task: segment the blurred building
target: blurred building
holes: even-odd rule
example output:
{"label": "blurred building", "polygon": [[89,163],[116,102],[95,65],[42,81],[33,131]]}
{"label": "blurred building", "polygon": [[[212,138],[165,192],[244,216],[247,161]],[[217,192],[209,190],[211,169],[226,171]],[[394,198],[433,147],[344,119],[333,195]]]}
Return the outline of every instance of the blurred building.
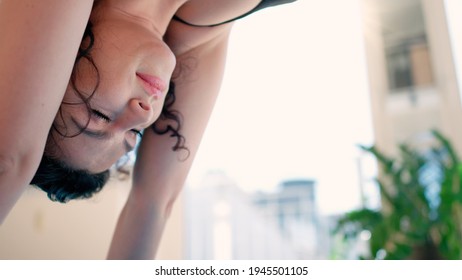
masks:
{"label": "blurred building", "polygon": [[276,220],[263,216],[253,204],[250,195],[242,191],[231,179],[221,172],[211,172],[205,178],[200,188],[185,190],[185,216],[185,258],[190,259],[296,259],[298,249],[280,230]]}
{"label": "blurred building", "polygon": [[188,189],[185,194],[185,210],[186,233],[185,240],[186,258],[191,259],[325,259],[329,258],[331,238],[326,218],[320,217],[317,210],[315,195],[315,181],[309,180],[293,180],[281,182],[276,191],[268,193],[259,192],[253,194],[244,192],[229,178],[221,172],[214,172],[207,175],[201,187],[197,189]]}
{"label": "blurred building", "polygon": [[328,250],[329,238],[328,231],[324,231],[317,209],[315,191],[315,180],[289,180],[281,183],[276,192],[268,193],[257,193],[253,198],[253,202],[258,208],[264,217],[267,219],[276,221],[281,232],[293,245],[296,249],[297,259],[326,259]]}
{"label": "blurred building", "polygon": [[428,132],[434,127],[450,138],[458,151],[462,153],[462,132],[459,128],[462,118],[461,104],[450,38],[444,1],[426,0],[361,0],[366,53],[373,120],[374,136],[376,143],[381,150],[389,154],[396,153],[396,143],[410,142],[424,147],[432,142]]}

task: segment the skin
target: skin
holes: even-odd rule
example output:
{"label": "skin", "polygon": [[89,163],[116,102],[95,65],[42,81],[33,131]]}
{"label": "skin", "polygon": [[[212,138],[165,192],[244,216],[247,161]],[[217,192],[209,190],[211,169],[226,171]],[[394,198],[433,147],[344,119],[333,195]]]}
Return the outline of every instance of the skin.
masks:
{"label": "skin", "polygon": [[[100,82],[96,93],[91,102],[91,108],[109,117],[109,121],[93,113],[84,132],[75,137],[60,137],[56,134],[59,156],[67,163],[75,168],[88,170],[95,173],[106,170],[119,158],[127,152],[127,146],[135,146],[137,137],[135,131],[140,131],[150,126],[160,115],[166,93],[169,88],[165,88],[159,97],[150,96],[143,87],[143,81],[137,77],[136,73],[147,73],[158,77],[164,81],[169,81],[176,64],[176,57],[162,39],[162,34],[145,22],[131,16],[116,8],[107,7],[100,11],[93,12],[94,34],[97,39],[92,55],[100,73]],[[78,132],[80,127],[84,127],[88,119],[88,111],[84,104],[77,106],[63,106],[64,118],[57,117],[55,121],[60,126],[66,124],[69,129],[68,133],[72,135]],[[91,92],[94,84],[95,75],[89,66],[84,64],[78,77],[77,86],[85,92]],[[70,103],[82,103],[72,87],[68,87],[63,100]],[[94,135],[95,133],[108,135],[103,137]]]}
{"label": "skin", "polygon": [[[49,130],[61,103],[67,86],[81,38],[73,34],[83,34],[91,9],[92,1],[48,0],[40,2],[41,6],[36,6],[37,2],[33,0],[16,1],[12,0],[1,0],[0,5],[0,37],[2,41],[0,49],[0,93],[0,126],[2,133],[0,144],[0,222],[4,220],[8,213],[22,193],[27,187],[37,168],[44,150]],[[42,30],[49,30],[45,37]],[[51,44],[49,38],[55,38]],[[51,30],[49,26],[56,27]],[[48,16],[44,17],[46,11]]]}
{"label": "skin", "polygon": [[[4,219],[32,178],[45,148],[50,127],[54,123],[68,134],[74,133],[89,117],[83,104],[63,105],[63,118],[56,117],[61,102],[79,103],[78,99],[68,83],[77,51],[86,24],[91,15],[97,41],[92,54],[100,73],[101,83],[91,103],[91,107],[110,116],[111,121],[105,121],[93,113],[90,117],[88,129],[107,132],[112,137],[97,139],[84,133],[74,138],[57,138],[56,150],[60,158],[72,166],[85,168],[95,172],[107,169],[125,152],[125,143],[133,145],[136,140],[134,131],[146,128],[159,116],[166,90],[157,98],[147,95],[137,76],[138,72],[155,75],[165,81],[170,81],[177,65],[190,65],[192,57],[194,64],[175,78],[177,100],[173,109],[179,111],[183,117],[182,133],[187,140],[186,144],[190,152],[186,159],[184,154],[170,150],[176,140],[146,130],[140,144],[133,173],[132,188],[118,221],[108,255],[110,259],[153,259],[164,227],[176,198],[181,190],[195,155],[220,88],[225,62],[228,39],[232,23],[210,28],[191,27],[171,19],[175,14],[192,23],[209,24],[221,22],[239,15],[255,7],[260,0],[242,1],[214,0],[130,0],[105,0],[91,12],[92,1],[42,0],[39,6],[35,0],[0,0],[0,36],[7,45],[0,47],[0,92],[5,93],[0,96],[0,126],[3,131],[11,131],[11,135],[0,140],[0,222]],[[94,82],[91,70],[85,63],[79,71],[77,85],[86,92],[90,92]]]}

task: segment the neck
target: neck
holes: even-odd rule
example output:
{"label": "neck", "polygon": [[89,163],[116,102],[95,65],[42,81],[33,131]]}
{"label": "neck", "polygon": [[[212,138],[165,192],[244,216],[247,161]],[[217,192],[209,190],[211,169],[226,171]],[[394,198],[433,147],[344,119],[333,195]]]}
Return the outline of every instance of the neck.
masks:
{"label": "neck", "polygon": [[101,0],[96,6],[92,14],[92,19],[97,19],[97,17],[108,12],[117,12],[140,22],[146,25],[151,29],[163,36],[165,33],[170,22],[173,16],[181,5],[182,5],[188,0],[129,0],[131,1],[123,0]]}

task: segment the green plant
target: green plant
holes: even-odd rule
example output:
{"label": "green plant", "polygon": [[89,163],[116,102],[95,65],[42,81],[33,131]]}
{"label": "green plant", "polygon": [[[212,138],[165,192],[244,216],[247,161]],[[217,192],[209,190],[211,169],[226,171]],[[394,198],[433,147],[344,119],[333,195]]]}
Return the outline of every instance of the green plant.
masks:
{"label": "green plant", "polygon": [[375,146],[367,147],[361,146],[362,149],[373,154],[381,167],[381,176],[377,181],[382,198],[383,209],[377,210],[364,208],[347,213],[339,220],[335,231],[347,239],[356,238],[360,232],[366,230],[371,233],[369,241],[370,255],[361,257],[375,259],[381,256],[387,259],[462,259],[462,165],[450,142],[438,131],[431,131],[438,145],[427,151],[420,151],[404,144],[399,146],[399,157],[391,158],[383,154]]}

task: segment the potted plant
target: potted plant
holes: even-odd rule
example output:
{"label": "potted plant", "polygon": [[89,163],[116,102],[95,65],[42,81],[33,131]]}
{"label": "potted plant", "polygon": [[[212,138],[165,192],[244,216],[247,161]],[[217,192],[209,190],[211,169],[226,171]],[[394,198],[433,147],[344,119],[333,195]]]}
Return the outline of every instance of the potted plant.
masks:
{"label": "potted plant", "polygon": [[439,131],[431,131],[435,138],[437,145],[426,151],[422,151],[405,144],[399,145],[399,156],[395,158],[388,157],[379,151],[375,146],[369,147],[360,146],[362,149],[373,154],[381,167],[381,175],[376,179],[382,198],[382,209],[377,210],[365,208],[349,212],[339,219],[335,231],[340,234],[346,239],[356,238],[360,232],[370,231],[369,248],[371,254],[360,258],[378,259],[462,259],[462,165],[456,153],[448,140]]}

